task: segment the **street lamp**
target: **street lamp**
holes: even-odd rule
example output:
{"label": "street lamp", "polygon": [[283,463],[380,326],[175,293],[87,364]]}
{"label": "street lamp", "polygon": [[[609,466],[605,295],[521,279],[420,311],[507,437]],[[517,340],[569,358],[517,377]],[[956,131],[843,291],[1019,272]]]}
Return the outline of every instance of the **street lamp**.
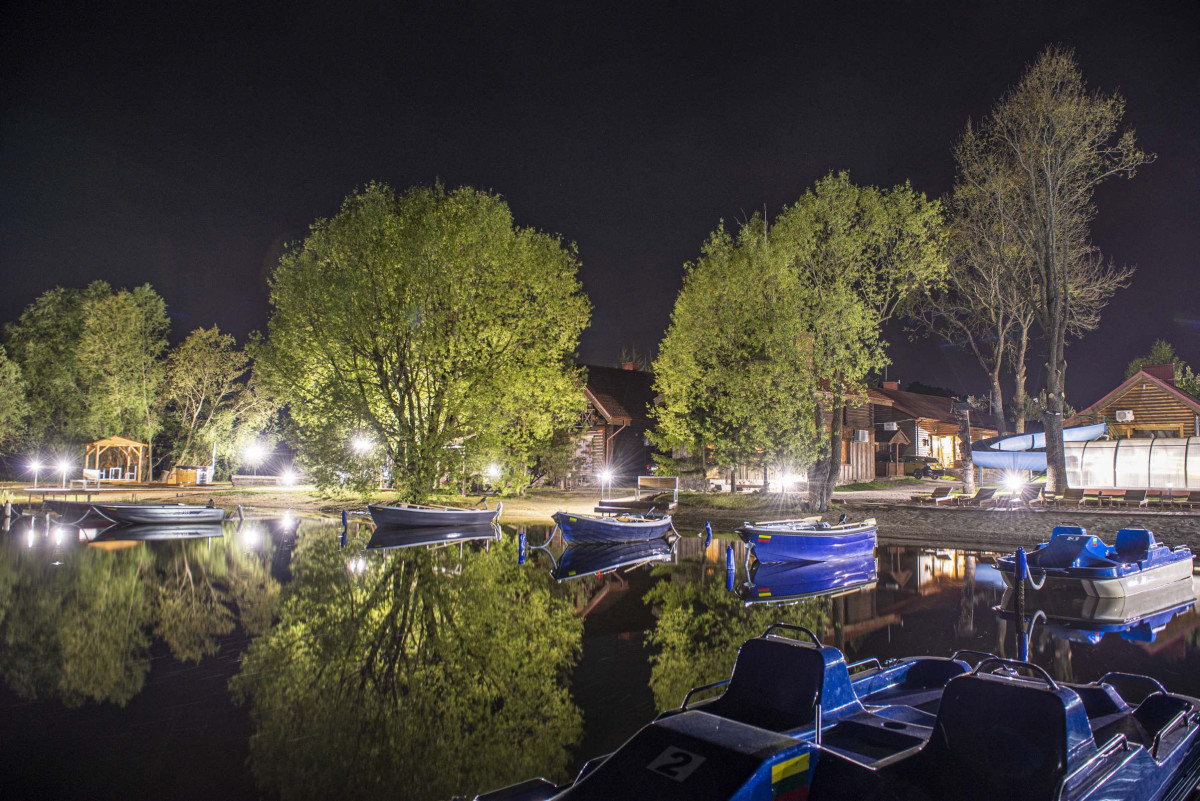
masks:
{"label": "street lamp", "polygon": [[39,459],[35,457],[32,461],[29,466],[34,476],[34,489],[38,488],[38,475],[42,465]]}
{"label": "street lamp", "polygon": [[62,476],[62,488],[66,489],[66,478],[71,466],[70,462],[65,459],[61,459],[58,464],[58,468]]}
{"label": "street lamp", "polygon": [[487,474],[489,478],[493,482],[501,476],[501,469],[498,464],[493,464],[488,467]]}
{"label": "street lamp", "polygon": [[355,436],[352,442],[352,447],[354,451],[360,455],[364,455],[372,449],[373,443],[370,437],[364,434],[360,434]]}
{"label": "street lamp", "polygon": [[605,498],[605,485],[607,485],[611,491],[611,484],[615,475],[612,470],[608,468],[604,468],[597,473],[601,483],[601,499]]}
{"label": "street lamp", "polygon": [[266,448],[259,442],[256,441],[251,443],[245,448],[244,455],[244,459],[252,465],[254,475],[257,475],[257,468],[265,458],[266,454]]}

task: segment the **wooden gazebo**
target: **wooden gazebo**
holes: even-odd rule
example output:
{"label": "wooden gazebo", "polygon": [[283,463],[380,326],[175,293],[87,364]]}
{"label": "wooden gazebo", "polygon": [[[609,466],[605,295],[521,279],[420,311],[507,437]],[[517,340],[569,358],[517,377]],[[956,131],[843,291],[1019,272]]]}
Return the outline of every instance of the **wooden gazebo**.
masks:
{"label": "wooden gazebo", "polygon": [[144,478],[143,462],[149,446],[145,443],[138,442],[119,436],[114,436],[95,441],[86,446],[84,465],[84,477],[109,482],[142,482]]}

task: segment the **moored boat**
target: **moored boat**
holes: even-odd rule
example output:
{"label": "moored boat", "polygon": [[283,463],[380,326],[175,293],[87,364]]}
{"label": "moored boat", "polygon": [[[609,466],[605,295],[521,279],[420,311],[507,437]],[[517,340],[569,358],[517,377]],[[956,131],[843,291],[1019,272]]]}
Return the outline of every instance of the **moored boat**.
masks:
{"label": "moored boat", "polygon": [[90,506],[99,514],[108,519],[118,523],[137,524],[196,524],[219,523],[224,519],[225,509],[207,506],[179,504],[95,503]]}
{"label": "moored boat", "polygon": [[877,523],[872,517],[856,523],[829,524],[813,518],[747,523],[735,531],[759,562],[793,561],[816,562],[861,558],[873,554],[877,539]]}
{"label": "moored boat", "polygon": [[219,523],[179,524],[122,524],[112,526],[97,534],[92,543],[123,541],[159,541],[215,538],[223,536],[223,526]]}
{"label": "moored boat", "polygon": [[[1036,665],[976,652],[961,652],[949,658],[917,657],[882,664],[873,659],[847,666],[841,650],[825,645],[807,628],[777,625],[743,644],[729,679],[689,691],[681,706],[647,725],[611,755],[589,761],[575,778],[560,786],[539,778],[477,797],[477,801],[580,801],[584,799],[726,799],[791,798],[815,801],[859,801],[863,799],[977,799],[981,801],[1073,799],[1077,801],[1153,801],[1188,798],[1200,775],[1200,700],[1170,693],[1154,678],[1112,672],[1091,683],[1058,683]],[[719,696],[691,704],[693,696],[723,688]],[[778,634],[788,630],[799,632],[808,642]]]}
{"label": "moored boat", "polygon": [[[553,515],[555,530],[561,531],[565,541],[570,544],[602,544],[643,542],[665,537],[674,530],[671,516],[649,517],[634,515],[623,515],[604,517],[558,512]],[[553,530],[547,542],[553,538]]]}
{"label": "moored boat", "polygon": [[502,536],[500,527],[496,524],[485,523],[476,525],[460,526],[439,526],[395,528],[379,527],[374,530],[366,547],[370,550],[386,550],[460,543],[465,542],[498,540]]}
{"label": "moored boat", "polygon": [[452,507],[411,504],[401,504],[393,506],[377,505],[369,505],[368,509],[376,526],[386,528],[418,528],[445,526],[487,525],[497,521],[501,513],[503,504],[499,502],[494,509],[465,509]]}
{"label": "moored boat", "polygon": [[[1190,578],[1193,568],[1192,552],[1185,546],[1171,548],[1158,542],[1150,530],[1131,528],[1118,530],[1115,546],[1109,546],[1082,527],[1060,525],[1053,529],[1051,539],[1027,555],[1029,574],[1033,582],[1046,581],[1040,591],[1060,590],[1080,592],[1099,597],[1120,597],[1149,591]],[[1014,555],[997,559],[997,567],[1009,587],[1013,586],[1017,560]]]}
{"label": "moored boat", "polygon": [[585,576],[604,574],[625,568],[631,569],[642,565],[667,561],[672,557],[673,543],[660,538],[644,542],[621,543],[606,545],[570,545],[556,558],[551,554],[551,575],[558,583]]}
{"label": "moored boat", "polygon": [[735,593],[747,604],[786,604],[810,598],[842,594],[872,588],[877,579],[875,556],[868,554],[857,558],[820,562],[759,562],[750,568],[748,580],[736,588]]}

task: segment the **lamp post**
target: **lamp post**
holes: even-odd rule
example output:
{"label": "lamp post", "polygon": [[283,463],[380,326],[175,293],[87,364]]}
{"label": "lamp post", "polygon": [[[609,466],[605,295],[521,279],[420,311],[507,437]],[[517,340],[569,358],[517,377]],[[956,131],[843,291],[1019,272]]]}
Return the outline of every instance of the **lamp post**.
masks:
{"label": "lamp post", "polygon": [[263,445],[258,442],[253,442],[245,448],[244,456],[245,460],[251,464],[253,469],[253,474],[257,476],[257,468],[261,463],[265,457],[266,451]]}
{"label": "lamp post", "polygon": [[62,481],[61,485],[64,490],[66,487],[66,478],[71,466],[67,460],[64,459],[59,461],[58,468],[61,473]]}
{"label": "lamp post", "polygon": [[36,458],[31,462],[30,467],[34,476],[34,489],[37,489],[38,485],[38,478],[39,472],[42,466],[39,460]]}

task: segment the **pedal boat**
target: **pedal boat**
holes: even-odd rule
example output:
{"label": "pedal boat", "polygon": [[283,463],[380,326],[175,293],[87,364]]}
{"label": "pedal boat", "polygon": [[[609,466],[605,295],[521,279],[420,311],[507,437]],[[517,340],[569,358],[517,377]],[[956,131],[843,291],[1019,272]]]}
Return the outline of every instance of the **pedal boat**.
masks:
{"label": "pedal boat", "polygon": [[[1185,546],[1171,548],[1158,542],[1150,530],[1130,528],[1118,530],[1115,545],[1110,547],[1097,537],[1088,534],[1085,528],[1075,526],[1056,526],[1049,541],[1028,554],[1027,559],[1031,578],[1037,583],[1044,576],[1043,592],[1056,590],[1081,591],[1091,596],[1110,598],[1121,597],[1154,590],[1190,578],[1193,570],[1193,553]],[[997,567],[1009,588],[1014,585],[1015,555],[997,559]]]}
{"label": "pedal boat", "polygon": [[863,558],[874,554],[877,538],[877,524],[873,518],[854,523],[831,524],[812,518],[746,523],[735,531],[759,562],[774,562],[793,561],[816,562]]}
{"label": "pedal boat", "polygon": [[[873,659],[847,666],[840,650],[824,645],[806,628],[777,624],[741,647],[730,679],[689,691],[681,706],[644,727],[614,753],[589,761],[575,778],[560,786],[539,778],[476,797],[476,801],[580,801],[584,799],[640,799],[861,801],[865,799],[971,799],[977,801],[1064,799],[1075,801],[1160,801],[1186,798],[1200,778],[1200,700],[1170,693],[1150,677],[1111,673],[1088,685],[1057,683],[1036,665],[974,652],[961,652],[950,658],[918,657],[882,664]],[[717,697],[690,705],[693,695],[723,688]],[[776,631],[798,631],[808,642],[779,635]],[[973,670],[962,656],[979,660]]]}
{"label": "pedal boat", "polygon": [[588,544],[597,545],[621,543],[644,542],[665,537],[674,530],[671,516],[652,517],[639,515],[595,516],[558,512],[553,515],[555,527],[547,541],[553,538],[554,531],[560,531],[568,544]]}

